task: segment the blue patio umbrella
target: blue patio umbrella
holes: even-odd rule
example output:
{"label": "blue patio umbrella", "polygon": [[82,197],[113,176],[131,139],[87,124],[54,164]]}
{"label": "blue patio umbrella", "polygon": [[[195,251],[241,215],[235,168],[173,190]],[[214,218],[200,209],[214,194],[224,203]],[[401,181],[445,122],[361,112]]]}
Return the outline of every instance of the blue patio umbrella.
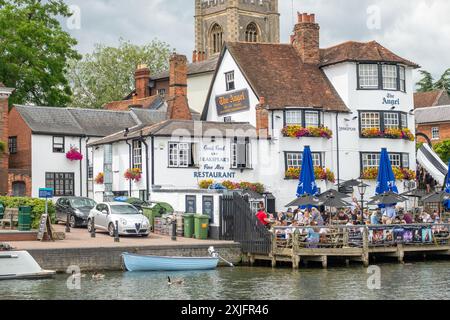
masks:
{"label": "blue patio umbrella", "polygon": [[[391,164],[388,153],[386,148],[382,148],[381,152],[379,170],[377,180],[376,191],[376,195],[383,194],[389,192],[398,193],[398,189],[395,184],[395,176],[393,172]],[[381,209],[385,207],[385,205],[380,205]],[[394,205],[396,204],[392,204],[392,206]]]}
{"label": "blue patio umbrella", "polygon": [[315,177],[312,157],[311,150],[309,146],[305,146],[303,154],[302,163],[301,173],[299,179],[299,184],[297,190],[297,197],[299,197],[306,194],[314,196],[318,194],[318,190]]}
{"label": "blue patio umbrella", "polygon": [[[445,191],[446,193],[450,193],[450,161],[448,167],[448,172],[446,177],[445,186]],[[450,209],[450,200],[446,200],[445,202],[444,200],[444,206],[448,209]]]}

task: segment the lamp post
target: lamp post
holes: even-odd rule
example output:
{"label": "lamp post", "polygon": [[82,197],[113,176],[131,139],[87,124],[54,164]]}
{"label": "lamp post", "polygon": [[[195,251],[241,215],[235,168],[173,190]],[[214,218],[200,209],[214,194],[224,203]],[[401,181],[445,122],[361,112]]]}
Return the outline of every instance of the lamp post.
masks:
{"label": "lamp post", "polygon": [[366,184],[361,180],[357,187],[358,187],[358,190],[361,197],[361,215],[362,221],[364,224],[364,196],[366,192],[366,190],[368,185]]}

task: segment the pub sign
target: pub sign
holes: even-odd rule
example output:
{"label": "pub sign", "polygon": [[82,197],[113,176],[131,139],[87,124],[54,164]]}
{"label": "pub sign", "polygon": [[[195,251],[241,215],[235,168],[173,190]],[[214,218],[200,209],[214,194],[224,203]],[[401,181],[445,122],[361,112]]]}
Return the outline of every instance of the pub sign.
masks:
{"label": "pub sign", "polygon": [[221,116],[250,109],[249,93],[247,89],[236,91],[224,95],[216,96],[216,102],[217,112],[218,116]]}

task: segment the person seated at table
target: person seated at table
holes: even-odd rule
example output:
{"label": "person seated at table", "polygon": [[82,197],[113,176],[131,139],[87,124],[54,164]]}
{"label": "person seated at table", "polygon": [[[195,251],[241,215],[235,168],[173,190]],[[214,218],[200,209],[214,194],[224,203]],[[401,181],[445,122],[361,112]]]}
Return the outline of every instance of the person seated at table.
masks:
{"label": "person seated at table", "polygon": [[379,210],[375,210],[377,211],[373,211],[370,217],[370,224],[373,225],[379,225],[380,223],[380,215],[381,215]]}
{"label": "person seated at table", "polygon": [[394,219],[396,215],[396,211],[394,206],[387,206],[381,210],[382,214],[382,223],[385,224],[392,224],[392,220]]}
{"label": "person seated at table", "polygon": [[294,212],[293,214],[292,208],[288,208],[288,209],[285,215],[286,216],[286,220],[291,221],[292,221],[294,217]]}
{"label": "person seated at table", "polygon": [[409,211],[407,212],[403,215],[403,220],[404,220],[406,224],[413,224],[414,220],[413,219],[412,213]]}
{"label": "person seated at table", "polygon": [[287,219],[286,220],[286,216],[283,212],[279,212],[277,215],[276,221],[282,223],[286,221]]}
{"label": "person seated at table", "polygon": [[420,216],[422,224],[423,223],[432,223],[433,221],[433,220],[430,214],[429,214],[425,211],[424,210]]}
{"label": "person seated at table", "polygon": [[340,210],[337,216],[337,220],[339,220],[341,222],[347,222],[349,221],[349,217],[347,216],[343,210]]}
{"label": "person seated at table", "polygon": [[270,227],[270,223],[271,223],[270,219],[267,214],[264,207],[262,206],[261,205],[257,213],[256,212],[256,216],[260,223],[267,227]]}

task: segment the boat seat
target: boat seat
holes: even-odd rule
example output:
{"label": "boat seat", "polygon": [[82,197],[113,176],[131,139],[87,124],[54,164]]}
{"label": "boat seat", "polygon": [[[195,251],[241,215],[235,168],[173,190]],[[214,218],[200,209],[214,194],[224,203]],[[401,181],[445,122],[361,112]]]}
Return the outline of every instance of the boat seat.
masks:
{"label": "boat seat", "polygon": [[5,211],[3,218],[4,219],[0,219],[0,224],[3,229],[7,226],[8,224],[11,230],[14,226],[14,225],[18,223],[18,219],[19,211],[17,208],[6,208]]}

